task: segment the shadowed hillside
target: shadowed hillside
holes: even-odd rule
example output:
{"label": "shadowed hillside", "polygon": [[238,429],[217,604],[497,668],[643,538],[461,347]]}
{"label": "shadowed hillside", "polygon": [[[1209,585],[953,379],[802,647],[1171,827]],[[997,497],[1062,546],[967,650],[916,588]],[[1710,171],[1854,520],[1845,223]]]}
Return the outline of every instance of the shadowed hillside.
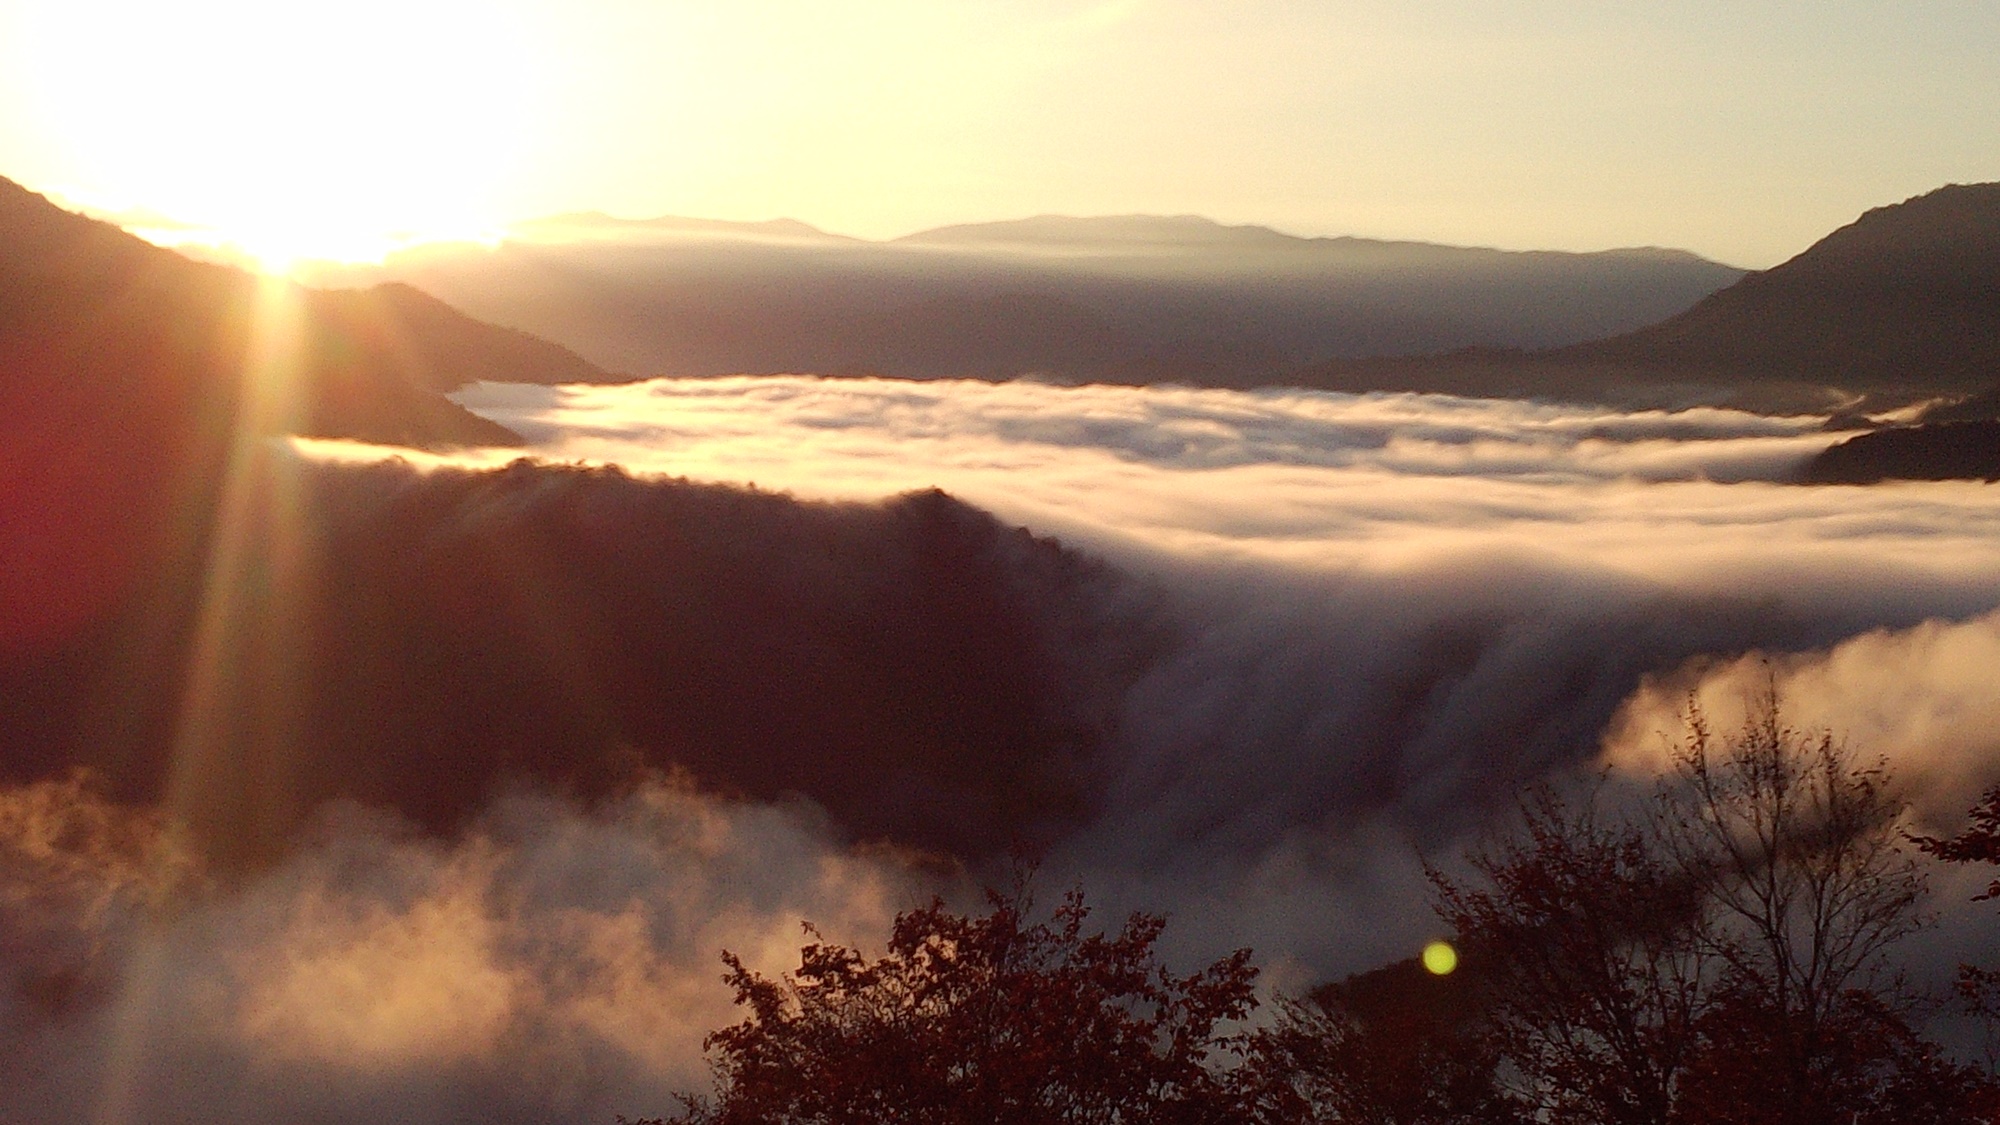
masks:
{"label": "shadowed hillside", "polygon": [[1585,398],[1674,400],[1733,399],[1755,405],[1813,409],[1859,393],[1903,400],[1988,388],[2000,370],[2000,184],[1954,185],[1864,215],[1778,267],[1750,275],[1659,324],[1600,341],[1534,352],[1474,351],[1426,358],[1329,364],[1300,373],[1302,383],[1335,389],[1417,389],[1479,394],[1541,394]]}
{"label": "shadowed hillside", "polygon": [[1818,454],[1803,468],[1802,479],[1809,483],[1869,484],[1884,480],[2000,480],[2000,419],[1939,422],[1909,427],[1891,427],[1853,437]]}
{"label": "shadowed hillside", "polygon": [[70,213],[12,183],[0,179],[0,622],[0,640],[76,623],[118,597],[131,578],[200,533],[228,459],[246,437],[283,432],[418,446],[518,444],[517,436],[452,404],[437,392],[476,379],[602,379],[600,371],[555,344],[473,321],[414,291],[393,285],[363,292],[312,291],[181,257],[100,222]]}
{"label": "shadowed hillside", "polygon": [[[237,861],[276,854],[317,805],[339,796],[398,810],[435,831],[455,828],[510,785],[531,782],[591,799],[621,792],[653,771],[686,770],[706,786],[765,799],[805,793],[834,815],[845,833],[977,855],[1044,838],[1089,812],[1122,689],[1168,636],[1116,572],[932,490],[873,504],[809,504],[771,493],[527,464],[485,472],[303,463],[277,454],[255,469],[256,544],[226,590],[202,589],[197,559],[152,577],[119,617],[92,631],[0,663],[0,778],[19,782],[90,766],[118,798],[150,804],[172,798],[210,849]],[[241,606],[219,651],[201,647],[201,623],[217,604]],[[182,703],[206,676],[202,710],[189,714]],[[296,523],[276,511],[282,496],[299,498]],[[191,779],[174,771],[192,759],[209,763]]]}
{"label": "shadowed hillside", "polygon": [[297,404],[283,420],[289,432],[416,445],[506,442],[506,433],[432,394],[481,379],[541,382],[601,381],[605,374],[565,349],[522,333],[477,322],[403,285],[361,291],[318,291],[261,283],[242,271],[194,261],[144,242],[109,225],[64,211],[13,183],[0,180],[0,356],[4,356],[9,392],[26,405],[50,393],[132,400],[178,416],[197,398],[222,415],[235,410],[259,317],[282,322],[284,362]]}

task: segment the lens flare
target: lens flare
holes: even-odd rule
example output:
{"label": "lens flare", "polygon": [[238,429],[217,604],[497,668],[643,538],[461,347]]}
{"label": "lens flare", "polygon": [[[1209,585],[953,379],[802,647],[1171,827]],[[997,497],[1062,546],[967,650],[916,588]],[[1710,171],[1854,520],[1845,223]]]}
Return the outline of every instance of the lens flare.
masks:
{"label": "lens flare", "polygon": [[1435,975],[1442,976],[1451,974],[1458,967],[1458,954],[1451,944],[1441,940],[1432,942],[1425,946],[1420,957],[1426,970]]}

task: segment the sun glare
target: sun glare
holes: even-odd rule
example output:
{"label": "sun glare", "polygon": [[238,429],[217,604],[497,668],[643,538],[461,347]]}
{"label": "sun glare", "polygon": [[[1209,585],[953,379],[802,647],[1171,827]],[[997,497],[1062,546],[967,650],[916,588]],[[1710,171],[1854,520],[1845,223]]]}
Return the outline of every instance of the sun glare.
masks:
{"label": "sun glare", "polygon": [[98,184],[115,184],[134,201],[186,225],[147,233],[158,241],[205,243],[280,272],[304,259],[372,260],[410,241],[465,237],[499,225],[497,191],[516,170],[535,125],[539,71],[525,14],[504,4],[455,0],[362,0],[339,6],[208,0],[173,5],[74,1],[39,5],[29,26],[37,41],[35,87],[78,155],[81,175]]}
{"label": "sun glare", "polygon": [[289,276],[312,264],[378,264],[395,252],[418,244],[444,241],[494,244],[500,236],[495,228],[433,224],[421,230],[385,231],[362,223],[312,225],[289,215],[277,215],[261,220],[250,217],[221,228],[129,226],[132,232],[160,245],[198,251],[199,256],[218,259],[273,276]]}

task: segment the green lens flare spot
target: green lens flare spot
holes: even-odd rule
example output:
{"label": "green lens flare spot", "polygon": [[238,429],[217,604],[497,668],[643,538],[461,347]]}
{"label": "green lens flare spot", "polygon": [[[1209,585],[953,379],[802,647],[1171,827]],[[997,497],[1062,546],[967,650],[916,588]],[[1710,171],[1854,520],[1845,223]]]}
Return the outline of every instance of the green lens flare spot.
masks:
{"label": "green lens flare spot", "polygon": [[1458,965],[1458,956],[1455,950],[1449,943],[1442,941],[1434,941],[1424,947],[1421,956],[1423,966],[1432,974],[1442,976],[1452,973]]}

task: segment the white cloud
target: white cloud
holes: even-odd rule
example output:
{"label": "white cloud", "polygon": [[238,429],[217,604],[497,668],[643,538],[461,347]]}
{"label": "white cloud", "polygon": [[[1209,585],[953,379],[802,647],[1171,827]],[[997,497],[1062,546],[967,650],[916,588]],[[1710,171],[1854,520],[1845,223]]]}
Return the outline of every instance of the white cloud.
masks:
{"label": "white cloud", "polygon": [[1963,613],[1982,607],[1983,575],[2000,571],[2000,515],[1983,484],[1957,483],[1809,489],[1780,483],[1808,456],[1836,440],[1814,417],[1775,418],[1715,409],[1665,413],[1411,395],[1347,395],[1306,392],[827,379],[796,377],[656,381],[608,387],[475,386],[458,397],[466,405],[529,436],[540,456],[622,464],[633,470],[786,489],[804,497],[869,498],[934,485],[1028,526],[1118,554],[1133,546],[1175,557],[1236,558],[1307,570],[1390,569],[1452,554],[1538,555],[1687,589],[1787,594],[1802,587],[1832,593],[1871,573],[1965,595],[1940,610]]}
{"label": "white cloud", "polygon": [[[1948,483],[1817,489],[1779,483],[1795,463],[1832,440],[1818,422],[1711,411],[1666,414],[1403,396],[796,379],[658,381],[611,388],[475,387],[462,401],[532,437],[537,455],[854,500],[932,485],[1115,560],[1128,577],[1100,589],[1156,609],[1173,638],[1128,688],[1093,818],[1048,857],[1051,880],[1080,879],[1103,910],[1167,909],[1177,965],[1247,944],[1289,985],[1412,953],[1436,928],[1424,904],[1418,854],[1443,855],[1484,825],[1522,781],[1592,766],[1596,752],[1642,765],[1692,687],[1720,713],[1771,660],[1796,720],[1886,754],[1932,818],[1946,818],[1999,775],[2000,519],[1990,486]],[[537,1120],[661,1112],[668,1090],[700,1084],[700,1035],[734,1019],[715,956],[725,946],[769,970],[793,963],[803,916],[837,940],[872,943],[936,876],[833,844],[807,807],[721,803],[664,786],[593,815],[533,797],[504,801],[456,843],[421,840],[349,809],[280,867],[169,919],[148,915],[130,864],[74,858],[51,923],[24,927],[19,895],[0,911],[29,968],[111,964],[121,1003],[64,1009],[36,1024],[18,1003],[0,1017],[17,1050],[0,1068],[5,1111],[28,1120],[74,1115],[124,1059],[128,1095],[195,1114]],[[1925,964],[1936,967],[1995,943],[1991,910],[1940,899],[1951,921]],[[301,443],[327,459],[382,456],[357,447]],[[426,464],[495,463],[516,453],[492,450]]]}

